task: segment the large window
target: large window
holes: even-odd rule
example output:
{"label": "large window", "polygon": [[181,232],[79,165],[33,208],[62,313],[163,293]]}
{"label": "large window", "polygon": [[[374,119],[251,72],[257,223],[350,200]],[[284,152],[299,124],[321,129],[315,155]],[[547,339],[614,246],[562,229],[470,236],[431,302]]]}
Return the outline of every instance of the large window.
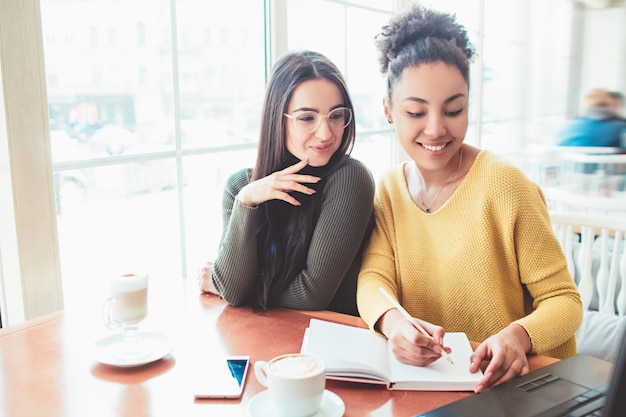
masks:
{"label": "large window", "polygon": [[71,309],[89,303],[106,293],[106,277],[129,270],[149,271],[153,279],[171,279],[193,274],[202,262],[214,256],[221,231],[220,199],[223,182],[231,170],[253,164],[256,138],[266,74],[264,4],[257,0],[230,2],[143,0],[41,0],[42,18],[49,102],[50,126],[56,189],[60,248],[66,308]]}

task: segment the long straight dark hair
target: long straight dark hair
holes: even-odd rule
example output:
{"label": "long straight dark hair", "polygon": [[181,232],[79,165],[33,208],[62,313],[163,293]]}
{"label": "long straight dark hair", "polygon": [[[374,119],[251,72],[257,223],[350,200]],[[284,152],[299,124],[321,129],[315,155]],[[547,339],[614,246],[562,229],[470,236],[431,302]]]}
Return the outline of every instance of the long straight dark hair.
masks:
{"label": "long straight dark hair", "polygon": [[[251,304],[258,311],[263,311],[269,306],[271,295],[280,294],[305,267],[309,246],[320,211],[325,180],[319,182],[317,192],[311,197],[298,194],[297,199],[301,202],[301,206],[295,207],[281,200],[271,200],[259,206],[260,214],[257,226],[257,254],[259,269],[259,279]],[[297,162],[286,148],[286,119],[284,115],[295,89],[307,80],[326,79],[337,85],[343,97],[343,105],[349,109],[353,108],[345,80],[336,66],[325,56],[319,53],[310,51],[288,53],[279,59],[274,66],[266,91],[261,122],[257,159],[251,179],[253,181],[267,176]],[[315,174],[324,177],[344,163],[352,149],[355,138],[355,123],[353,117],[350,123],[344,130],[340,146],[325,167]]]}

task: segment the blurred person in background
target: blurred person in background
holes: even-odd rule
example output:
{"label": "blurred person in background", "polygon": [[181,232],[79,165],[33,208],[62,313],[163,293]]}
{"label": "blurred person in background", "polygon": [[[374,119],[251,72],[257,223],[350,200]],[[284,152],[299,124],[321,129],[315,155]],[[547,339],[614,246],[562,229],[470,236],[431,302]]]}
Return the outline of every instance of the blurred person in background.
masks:
{"label": "blurred person in background", "polygon": [[609,91],[608,93],[613,101],[611,106],[616,116],[622,120],[626,120],[623,116],[624,106],[624,96],[621,92],[617,91]]}
{"label": "blurred person in background", "polygon": [[583,111],[580,116],[568,122],[559,132],[557,138],[557,144],[561,146],[615,147],[625,147],[621,140],[622,134],[626,127],[626,120],[618,116],[615,109],[615,100],[607,90],[599,88],[594,88],[587,92],[584,98]]}

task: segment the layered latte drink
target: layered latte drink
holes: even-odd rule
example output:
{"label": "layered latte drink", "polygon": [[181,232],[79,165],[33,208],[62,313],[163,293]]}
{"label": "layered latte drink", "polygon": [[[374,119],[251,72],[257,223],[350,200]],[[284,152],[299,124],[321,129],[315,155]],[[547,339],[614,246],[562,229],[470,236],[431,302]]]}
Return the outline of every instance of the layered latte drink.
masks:
{"label": "layered latte drink", "polygon": [[124,327],[130,327],[137,326],[146,318],[147,310],[148,274],[124,274],[111,279],[111,297],[115,300],[111,305],[111,321],[119,323]]}

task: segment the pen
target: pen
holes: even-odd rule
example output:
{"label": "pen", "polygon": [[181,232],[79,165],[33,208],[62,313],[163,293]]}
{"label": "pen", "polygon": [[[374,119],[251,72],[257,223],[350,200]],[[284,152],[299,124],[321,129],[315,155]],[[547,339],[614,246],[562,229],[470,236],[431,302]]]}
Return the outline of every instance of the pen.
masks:
{"label": "pen", "polygon": [[[432,337],[420,324],[417,320],[413,317],[392,297],[383,287],[379,287],[379,289],[384,296],[389,300],[400,313],[416,327],[416,329],[424,335],[430,337]],[[441,355],[448,361],[453,364],[453,362],[450,356],[443,348],[441,345]]]}

